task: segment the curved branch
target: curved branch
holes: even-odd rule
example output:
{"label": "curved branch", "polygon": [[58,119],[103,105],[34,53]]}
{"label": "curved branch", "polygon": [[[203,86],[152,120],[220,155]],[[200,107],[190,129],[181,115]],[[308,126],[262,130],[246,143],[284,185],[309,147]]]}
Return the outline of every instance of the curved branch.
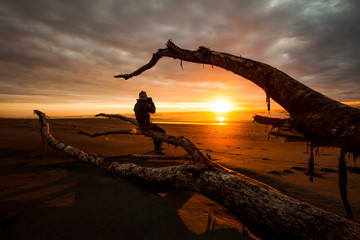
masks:
{"label": "curved branch", "polygon": [[41,134],[51,146],[79,160],[89,162],[94,165],[118,175],[118,176],[138,182],[154,188],[183,190],[197,192],[217,202],[230,210],[241,220],[249,226],[253,232],[264,238],[293,239],[360,239],[360,225],[331,213],[319,209],[311,205],[286,196],[266,185],[240,174],[235,175],[213,168],[205,168],[199,165],[185,164],[173,167],[165,167],[155,168],[140,166],[132,164],[123,164],[115,162],[106,162],[104,158],[87,154],[80,150],[60,142],[51,135],[45,113],[35,110],[39,118],[41,126]]}
{"label": "curved branch", "polygon": [[40,128],[40,133],[41,135],[54,149],[65,152],[71,156],[79,160],[92,163],[96,162],[98,160],[104,160],[102,159],[88,154],[79,149],[73,147],[69,145],[67,145],[55,139],[51,134],[49,130],[49,124],[48,124],[46,115],[42,112],[38,110],[34,110],[34,113],[38,115],[41,127]]}
{"label": "curved branch", "polygon": [[116,118],[121,120],[126,121],[131,123],[137,127],[139,127],[138,123],[137,123],[136,119],[127,117],[117,114],[110,114],[100,113],[94,116],[96,117],[100,117],[98,116],[105,117],[106,117],[110,119],[112,118]]}
{"label": "curved branch", "polygon": [[109,130],[100,132],[90,133],[83,130],[77,127],[76,127],[78,131],[78,134],[85,135],[91,137],[91,138],[105,135],[118,134],[127,134],[138,135],[140,134],[138,130],[134,129],[121,129]]}
{"label": "curved branch", "polygon": [[141,67],[137,70],[132,73],[128,74],[120,74],[113,77],[117,78],[123,78],[126,80],[135,76],[139,75],[143,72],[147,70],[152,68],[158,61],[160,58],[166,55],[167,49],[159,49],[157,53],[154,53],[150,61],[145,65]]}
{"label": "curved branch", "polygon": [[325,142],[330,146],[341,148],[360,156],[360,109],[353,108],[331,99],[320,93],[308,87],[279,70],[269,65],[249,59],[225,53],[214,51],[204,47],[200,47],[195,51],[180,48],[169,40],[167,43],[167,48],[158,50],[153,56],[149,63],[130,74],[122,74],[115,76],[127,79],[138,75],[154,66],[161,57],[169,57],[180,60],[217,66],[230,71],[243,77],[253,82],[265,91],[267,96],[271,98],[278,103],[289,112],[295,127],[297,131],[303,133],[307,139],[310,139],[314,146],[321,146]]}

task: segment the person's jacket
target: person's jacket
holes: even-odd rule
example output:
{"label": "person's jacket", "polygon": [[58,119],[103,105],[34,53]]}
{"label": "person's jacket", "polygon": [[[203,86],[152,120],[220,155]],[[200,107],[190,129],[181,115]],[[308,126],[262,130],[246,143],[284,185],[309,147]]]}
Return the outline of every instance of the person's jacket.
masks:
{"label": "person's jacket", "polygon": [[134,111],[135,113],[136,119],[141,129],[145,129],[149,127],[150,125],[150,114],[148,113],[155,113],[156,109],[156,108],[151,98],[148,98],[148,100],[142,100],[138,99],[137,102],[134,107]]}

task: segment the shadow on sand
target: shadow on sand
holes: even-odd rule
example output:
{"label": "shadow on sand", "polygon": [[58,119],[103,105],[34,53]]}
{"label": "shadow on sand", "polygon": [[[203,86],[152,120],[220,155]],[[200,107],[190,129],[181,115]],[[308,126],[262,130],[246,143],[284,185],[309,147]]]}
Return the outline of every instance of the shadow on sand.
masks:
{"label": "shadow on sand", "polygon": [[43,157],[37,152],[27,153],[9,153],[9,149],[7,149],[8,160],[1,160],[0,178],[5,181],[1,184],[0,195],[1,226],[0,233],[3,239],[250,239],[246,232],[242,233],[234,228],[216,228],[216,216],[208,212],[208,219],[204,226],[205,230],[200,233],[195,233],[189,229],[179,215],[179,210],[195,194],[190,192],[173,191],[162,196],[156,192],[142,187],[128,181],[116,178],[112,174],[95,168],[89,164],[74,161],[62,153],[51,155],[57,160],[53,163],[44,163],[45,158],[53,153],[48,149]]}

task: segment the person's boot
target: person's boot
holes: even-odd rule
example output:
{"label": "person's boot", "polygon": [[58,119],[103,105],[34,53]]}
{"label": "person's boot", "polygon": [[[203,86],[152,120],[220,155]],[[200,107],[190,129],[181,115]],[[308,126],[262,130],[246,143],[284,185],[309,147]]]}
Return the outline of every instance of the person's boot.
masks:
{"label": "person's boot", "polygon": [[154,152],[159,155],[162,155],[166,153],[163,152],[163,148],[156,148],[158,149],[154,149]]}

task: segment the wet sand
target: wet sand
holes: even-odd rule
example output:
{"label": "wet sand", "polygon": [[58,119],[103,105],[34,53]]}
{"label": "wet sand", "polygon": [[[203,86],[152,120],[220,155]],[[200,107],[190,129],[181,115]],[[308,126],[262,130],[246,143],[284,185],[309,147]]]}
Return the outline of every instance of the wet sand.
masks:
{"label": "wet sand", "polygon": [[[256,238],[244,229],[244,225],[226,209],[203,196],[190,192],[174,191],[160,193],[119,178],[85,163],[79,162],[62,153],[54,152],[47,144],[43,145],[39,132],[39,125],[37,119],[18,119],[14,120],[0,119],[0,191],[1,235],[8,239],[165,239],[243,239]],[[305,174],[307,154],[304,143],[289,144],[273,137],[269,142],[263,126],[247,122],[242,125],[206,126],[166,124],[162,126],[168,134],[177,136],[184,135],[194,142],[201,150],[211,155],[214,160],[234,170],[264,182],[286,194],[340,215],[346,215],[337,188],[337,150],[333,149],[320,150],[320,157],[315,158],[315,174],[314,183],[310,182]],[[78,135],[74,125],[91,132],[134,127],[118,120],[96,119],[51,119],[49,128],[56,139],[88,152],[106,155],[131,153],[138,154],[150,151],[153,147],[152,140],[141,136],[113,135],[94,138]],[[356,219],[360,217],[360,189],[359,184],[360,174],[356,173],[357,167],[348,159],[348,165],[354,168],[349,173],[349,200]],[[138,161],[136,163],[154,167],[181,164],[181,161]],[[166,154],[184,154],[184,150],[164,144]]]}
{"label": "wet sand", "polygon": [[[314,173],[314,182],[310,181],[306,173],[308,168],[308,163],[309,155],[306,143],[301,142],[295,143],[289,143],[273,136],[268,140],[268,133],[265,132],[266,126],[257,124],[250,121],[246,121],[233,125],[209,125],[197,127],[196,131],[193,126],[186,126],[166,125],[169,134],[175,134],[181,129],[181,133],[186,136],[195,143],[204,152],[210,155],[212,159],[231,169],[270,185],[287,195],[334,213],[341,216],[346,216],[346,212],[343,205],[339,192],[338,185],[338,161],[339,149],[329,148],[319,148],[318,153],[315,157]],[[349,155],[346,159],[348,170],[348,199],[356,220],[360,220],[360,176],[359,159],[354,163],[353,157]]]}

